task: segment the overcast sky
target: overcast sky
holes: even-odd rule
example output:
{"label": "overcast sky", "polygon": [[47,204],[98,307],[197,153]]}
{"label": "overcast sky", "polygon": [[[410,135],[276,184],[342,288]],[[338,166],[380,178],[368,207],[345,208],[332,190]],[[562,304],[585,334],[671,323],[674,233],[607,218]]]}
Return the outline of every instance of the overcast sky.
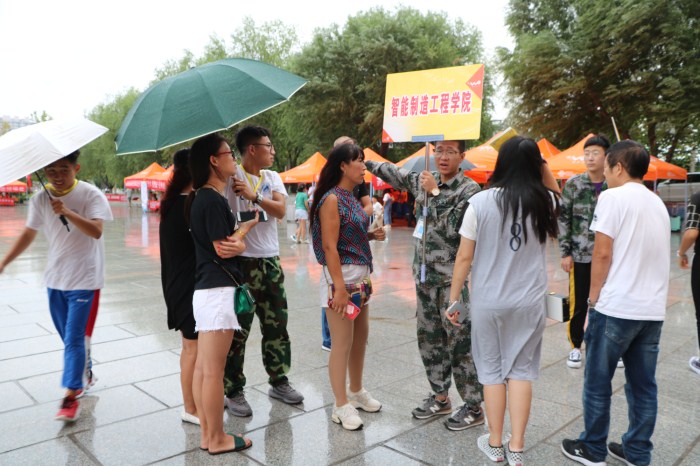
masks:
{"label": "overcast sky", "polygon": [[[243,17],[251,16],[257,24],[277,19],[295,27],[302,43],[309,42],[315,28],[345,23],[347,17],[379,5],[390,11],[399,5],[411,6],[422,11],[445,11],[450,16],[474,25],[482,31],[485,49],[490,55],[497,46],[512,48],[512,41],[503,24],[508,0],[416,0],[290,1],[263,1],[201,0],[185,2],[177,0],[124,0],[120,1],[82,0],[45,1],[25,0],[0,0],[0,115],[27,117],[33,112],[45,111],[53,117],[67,117],[85,114],[98,104],[132,86],[143,90],[154,77],[154,71],[170,59],[180,58],[186,48],[199,57],[212,34],[228,39]],[[497,103],[496,116],[503,118],[506,112],[502,104]]]}

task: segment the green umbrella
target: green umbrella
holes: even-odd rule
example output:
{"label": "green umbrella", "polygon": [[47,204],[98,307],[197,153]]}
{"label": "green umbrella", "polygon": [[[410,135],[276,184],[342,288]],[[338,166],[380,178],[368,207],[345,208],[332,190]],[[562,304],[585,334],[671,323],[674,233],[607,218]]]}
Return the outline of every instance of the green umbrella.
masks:
{"label": "green umbrella", "polygon": [[248,59],[230,58],[202,65],[163,80],[153,85],[140,96],[125,118],[115,138],[118,154],[153,152],[208,134],[225,129],[286,101],[307,82],[303,78],[262,62]]}

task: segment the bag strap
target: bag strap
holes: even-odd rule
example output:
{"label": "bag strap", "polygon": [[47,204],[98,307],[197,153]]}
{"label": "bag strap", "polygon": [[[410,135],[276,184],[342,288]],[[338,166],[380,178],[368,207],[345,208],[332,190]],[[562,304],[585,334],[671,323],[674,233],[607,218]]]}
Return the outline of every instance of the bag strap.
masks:
{"label": "bag strap", "polygon": [[211,260],[220,267],[229,277],[233,282],[236,287],[240,287],[241,286],[228,269],[225,268],[220,262],[215,259]]}

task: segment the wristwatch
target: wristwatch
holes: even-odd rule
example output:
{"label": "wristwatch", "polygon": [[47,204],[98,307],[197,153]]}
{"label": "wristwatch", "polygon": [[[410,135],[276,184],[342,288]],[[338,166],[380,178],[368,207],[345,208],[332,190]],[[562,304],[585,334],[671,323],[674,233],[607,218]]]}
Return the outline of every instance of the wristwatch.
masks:
{"label": "wristwatch", "polygon": [[597,303],[596,301],[591,301],[591,300],[589,297],[587,300],[587,304],[588,308],[594,308]]}
{"label": "wristwatch", "polygon": [[434,198],[440,194],[440,189],[437,187],[436,187],[431,190],[431,193]]}
{"label": "wristwatch", "polygon": [[262,193],[258,192],[256,192],[256,198],[252,201],[253,203],[258,205],[263,201],[263,197]]}

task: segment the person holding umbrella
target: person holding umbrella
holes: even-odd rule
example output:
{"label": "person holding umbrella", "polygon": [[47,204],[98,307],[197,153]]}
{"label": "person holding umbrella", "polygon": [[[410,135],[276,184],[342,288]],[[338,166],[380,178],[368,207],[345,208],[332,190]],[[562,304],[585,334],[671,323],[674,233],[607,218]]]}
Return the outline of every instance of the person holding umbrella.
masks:
{"label": "person holding umbrella", "polygon": [[251,446],[252,442],[242,436],[224,432],[222,410],[224,369],[235,331],[241,329],[234,306],[234,290],[243,279],[237,258],[246,248],[243,238],[257,222],[257,217],[250,221],[237,225],[224,194],[227,180],[235,175],[237,167],[229,144],[219,135],[214,133],[195,140],[191,148],[189,161],[194,191],[188,195],[185,206],[185,214],[188,219],[195,248],[195,289],[192,300],[198,343],[192,390],[201,428],[200,448],[207,451],[212,455],[242,450]]}
{"label": "person holding umbrella", "polygon": [[[44,167],[44,171],[50,183],[45,189],[31,198],[26,227],[0,263],[0,273],[16,258],[29,247],[36,237],[38,230],[44,230],[48,243],[48,254],[44,280],[48,290],[49,308],[53,322],[64,343],[64,365],[62,384],[67,390],[55,419],[69,422],[77,421],[80,414],[79,398],[93,381],[84,379],[89,354],[86,348],[86,330],[90,322],[93,326],[97,313],[100,289],[104,286],[105,268],[103,230],[104,221],[112,221],[112,214],[107,199],[99,189],[90,184],[75,179],[81,167],[77,162],[79,150]],[[63,225],[60,215],[66,220],[70,226]]]}

